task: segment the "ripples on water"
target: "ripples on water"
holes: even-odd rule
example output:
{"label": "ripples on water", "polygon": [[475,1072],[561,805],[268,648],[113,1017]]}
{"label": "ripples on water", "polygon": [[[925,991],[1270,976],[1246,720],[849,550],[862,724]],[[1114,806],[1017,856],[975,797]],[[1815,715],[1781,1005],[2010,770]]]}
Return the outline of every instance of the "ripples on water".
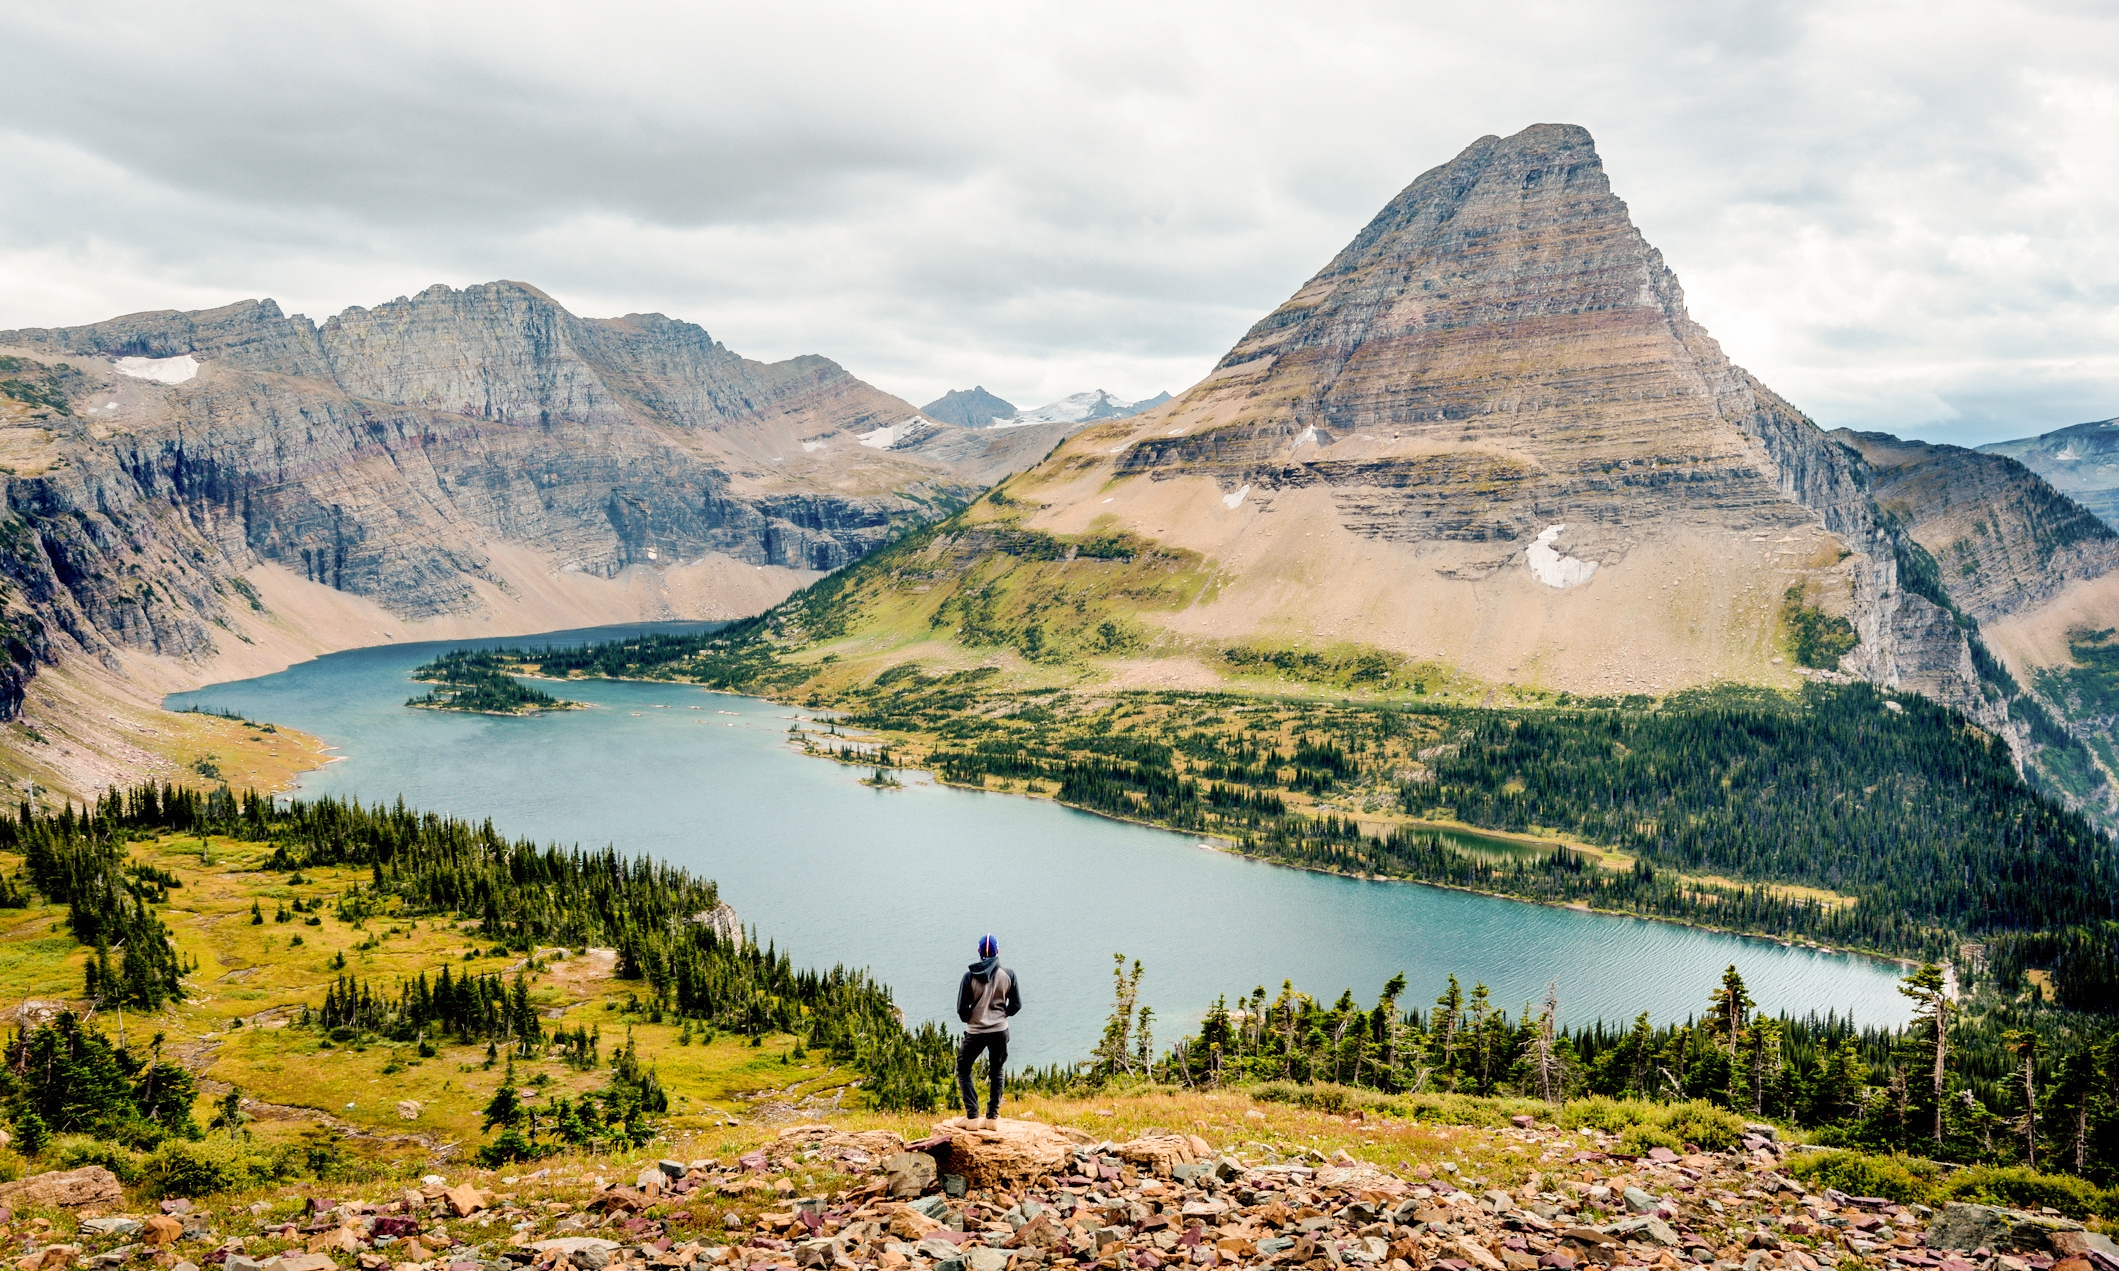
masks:
{"label": "ripples on water", "polygon": [[866,965],[893,988],[908,1017],[952,1020],[955,986],[980,934],[992,931],[1026,987],[1012,1055],[1028,1064],[1080,1058],[1094,1045],[1109,1006],[1113,952],[1142,959],[1162,1041],[1174,1041],[1214,998],[1293,978],[1298,989],[1333,999],[1347,986],[1367,1005],[1392,973],[1409,975],[1404,1004],[1426,1008],[1453,970],[1466,986],[1484,980],[1498,1005],[1517,1010],[1557,982],[1564,1022],[1625,1021],[1644,1008],[1660,1023],[1700,1012],[1725,965],[1734,961],[1765,1010],[1849,1014],[1866,1023],[1899,1024],[1908,1017],[1896,966],[1642,920],[1595,915],[1408,884],[1363,882],[1262,864],[1201,848],[1195,838],[1102,819],[1040,800],[951,789],[911,778],[901,791],[861,787],[865,771],[799,755],[784,736],[798,709],[674,685],[574,681],[563,694],[596,708],[532,718],[493,718],[408,709],[409,670],[449,647],[603,639],[651,628],[628,627],[510,640],[377,647],[334,654],[274,675],[173,696],[168,705],[225,709],[321,735],[345,757],[302,780],[301,793],[384,800],[495,823],[506,834],[653,854],[714,878],[747,923],[806,963]]}

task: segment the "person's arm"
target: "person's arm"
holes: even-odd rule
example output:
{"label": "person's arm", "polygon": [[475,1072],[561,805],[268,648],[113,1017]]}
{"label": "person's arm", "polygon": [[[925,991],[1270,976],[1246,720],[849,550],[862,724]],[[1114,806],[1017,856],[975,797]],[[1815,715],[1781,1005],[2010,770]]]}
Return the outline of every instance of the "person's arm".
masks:
{"label": "person's arm", "polygon": [[1018,1013],[1022,1007],[1019,976],[1011,970],[1009,974],[1010,986],[1004,1009],[1005,1015],[1011,1017]]}
{"label": "person's arm", "polygon": [[957,1012],[960,1023],[969,1023],[975,999],[973,993],[973,977],[967,972],[961,980],[957,1004]]}

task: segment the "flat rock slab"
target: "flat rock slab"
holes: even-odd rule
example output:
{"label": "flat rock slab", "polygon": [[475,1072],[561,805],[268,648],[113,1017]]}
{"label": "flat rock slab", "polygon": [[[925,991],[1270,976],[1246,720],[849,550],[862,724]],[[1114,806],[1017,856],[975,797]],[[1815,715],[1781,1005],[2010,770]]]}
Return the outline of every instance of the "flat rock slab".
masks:
{"label": "flat rock slab", "polygon": [[555,1250],[567,1253],[595,1250],[609,1253],[621,1247],[617,1241],[594,1237],[576,1236],[552,1239],[534,1242],[529,1246],[541,1253]]}
{"label": "flat rock slab", "polygon": [[962,1176],[970,1188],[990,1188],[1063,1172],[1073,1141],[1054,1127],[1037,1122],[1003,1119],[996,1121],[994,1129],[976,1129],[953,1123],[937,1125],[930,1150],[945,1173]]}
{"label": "flat rock slab", "polygon": [[21,1205],[48,1205],[67,1208],[78,1208],[90,1205],[116,1203],[122,1199],[122,1185],[112,1172],[101,1166],[87,1166],[75,1170],[48,1172],[0,1186],[0,1201]]}

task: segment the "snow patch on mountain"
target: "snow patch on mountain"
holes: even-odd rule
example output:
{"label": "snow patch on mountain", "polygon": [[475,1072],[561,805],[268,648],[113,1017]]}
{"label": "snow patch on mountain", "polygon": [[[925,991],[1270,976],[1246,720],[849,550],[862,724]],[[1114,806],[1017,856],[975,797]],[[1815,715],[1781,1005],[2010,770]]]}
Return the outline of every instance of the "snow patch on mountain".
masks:
{"label": "snow patch on mountain", "polygon": [[933,422],[920,415],[915,415],[898,424],[886,426],[857,435],[858,443],[865,447],[881,450],[893,448],[914,435],[932,426]]}
{"label": "snow patch on mountain", "polygon": [[1099,389],[1072,395],[1033,409],[1019,412],[1012,417],[994,420],[992,427],[1013,427],[1052,423],[1081,423],[1129,417],[1168,401],[1171,397],[1166,391],[1150,398],[1130,402],[1117,399],[1104,390]]}
{"label": "snow patch on mountain", "polygon": [[201,365],[191,354],[165,358],[126,357],[115,359],[113,365],[121,373],[130,377],[171,385],[189,381],[197,375]]}
{"label": "snow patch on mountain", "polygon": [[1534,543],[1526,549],[1527,563],[1537,581],[1554,588],[1562,589],[1586,583],[1598,568],[1597,563],[1562,555],[1552,544],[1565,529],[1565,525],[1556,525],[1547,528],[1538,534]]}

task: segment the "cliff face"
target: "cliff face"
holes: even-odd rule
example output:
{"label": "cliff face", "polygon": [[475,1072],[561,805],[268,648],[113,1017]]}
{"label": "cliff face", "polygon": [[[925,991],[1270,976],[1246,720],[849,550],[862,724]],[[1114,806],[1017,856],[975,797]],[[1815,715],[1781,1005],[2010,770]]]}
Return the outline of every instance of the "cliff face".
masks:
{"label": "cliff face", "polygon": [[[20,383],[56,385],[0,400],[0,462],[7,463],[5,669],[0,671],[0,717],[14,717],[35,670],[79,652],[117,672],[127,651],[198,663],[252,639],[243,626],[272,608],[258,593],[275,567],[408,623],[487,616],[518,630],[530,619],[495,611],[539,592],[574,589],[568,618],[726,617],[757,610],[805,579],[862,556],[906,524],[944,513],[975,494],[982,482],[952,461],[861,445],[861,434],[911,418],[914,409],[817,356],[768,365],[738,357],[696,326],[652,314],[586,321],[524,284],[502,282],[456,291],[442,287],[315,325],[264,300],[195,313],[143,313],[79,328],[0,332],[0,351]],[[670,589],[679,574],[691,580],[662,608],[615,607],[605,615],[582,579]]]}
{"label": "cliff face", "polygon": [[1777,620],[1787,588],[1854,625],[1861,643],[1840,661],[1841,671],[1931,694],[1998,726],[2003,717],[1981,688],[1964,634],[1945,611],[1901,584],[1896,530],[1878,517],[1862,460],[1729,360],[1687,313],[1679,283],[1613,193],[1588,133],[1572,126],[1538,125],[1509,138],[1485,137],[1403,190],[1344,250],[1237,343],[1208,378],[1160,411],[1085,432],[1011,486],[1048,504],[1037,524],[1056,529],[1106,514],[1137,533],[1202,552],[1222,565],[1214,593],[1172,625],[1214,636],[1349,637],[1462,666],[1490,679],[1583,691],[1666,689],[1719,680],[1793,681]]}
{"label": "cliff face", "polygon": [[2106,523],[2119,528],[2119,418],[2073,425],[2034,437],[1994,443],[1979,447],[1979,452],[2013,458],[2046,479],[2057,490],[2083,505]]}
{"label": "cliff face", "polygon": [[2119,534],[2024,464],[2002,455],[1901,439],[1884,434],[1840,430],[1831,435],[1861,453],[1871,473],[1873,497],[1935,561],[1940,582],[1958,608],[1984,624],[2038,608],[2074,581],[2097,579],[2119,568]]}

